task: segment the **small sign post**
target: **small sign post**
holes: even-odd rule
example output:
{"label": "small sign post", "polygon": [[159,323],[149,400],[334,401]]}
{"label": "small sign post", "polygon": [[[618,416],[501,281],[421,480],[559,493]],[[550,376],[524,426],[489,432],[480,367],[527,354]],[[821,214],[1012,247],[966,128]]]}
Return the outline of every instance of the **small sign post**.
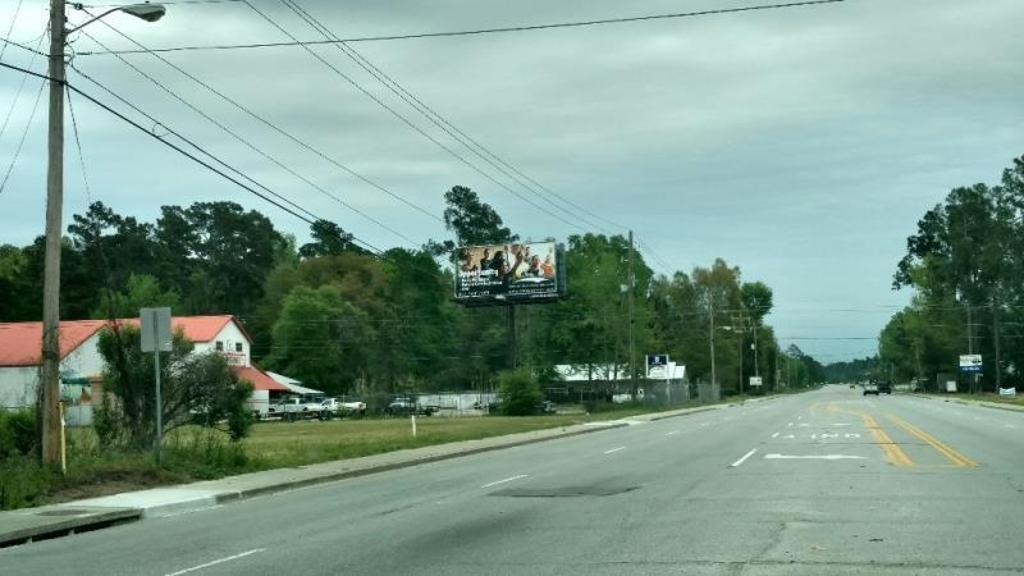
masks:
{"label": "small sign post", "polygon": [[142,352],[154,352],[154,365],[156,401],[156,454],[157,464],[161,463],[162,455],[162,401],[160,359],[160,352],[170,352],[172,348],[171,327],[171,311],[169,307],[162,308],[141,308],[140,313],[140,326],[141,348]]}
{"label": "small sign post", "polygon": [[752,387],[760,387],[763,385],[763,381],[762,377],[758,376],[750,376],[749,379],[749,385]]}
{"label": "small sign post", "polygon": [[975,374],[981,374],[983,370],[983,362],[982,355],[978,354],[967,354],[959,356],[959,367],[961,372]]}

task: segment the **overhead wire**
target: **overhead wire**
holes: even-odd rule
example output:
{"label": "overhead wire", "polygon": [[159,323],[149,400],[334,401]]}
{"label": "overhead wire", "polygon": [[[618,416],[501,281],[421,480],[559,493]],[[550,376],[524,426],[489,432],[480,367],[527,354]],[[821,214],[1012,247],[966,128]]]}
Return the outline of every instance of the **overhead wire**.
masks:
{"label": "overhead wire", "polygon": [[[0,195],[2,195],[6,189],[7,184],[15,166],[19,158],[27,137],[36,115],[41,97],[46,86],[46,82],[44,79],[40,84],[32,109],[18,143],[9,163],[3,178],[0,182]],[[3,62],[0,62],[0,65],[10,66]]]}
{"label": "overhead wire", "polygon": [[[773,10],[819,5],[841,3],[846,0],[810,0],[806,1],[756,5],[740,7],[697,11],[601,19],[596,20],[513,26],[454,31],[417,33],[355,37],[333,40],[300,41],[296,38],[288,42],[268,42],[262,43],[184,46],[153,49],[157,52],[168,52],[210,50],[228,50],[302,46],[303,47],[342,43],[372,42],[482,35],[500,33],[511,33],[566,28],[576,28],[603,25],[686,18],[734,13]],[[114,52],[83,52],[82,55],[106,55]],[[137,50],[117,50],[119,54],[141,53]]]}
{"label": "overhead wire", "polygon": [[[5,36],[9,38],[11,35],[21,10],[23,4],[23,0],[18,0],[15,10]],[[0,47],[0,61],[2,61],[9,43],[5,41],[2,47]]]}
{"label": "overhead wire", "polygon": [[191,73],[158,54],[153,53],[145,46],[136,40],[105,21],[100,21],[106,26],[120,36],[135,45],[143,49],[143,53],[149,54],[177,72],[273,131],[277,133],[353,177],[428,217],[436,221],[443,223],[441,218],[428,210],[349,167],[320,149],[315,147],[262,116],[233,98]]}
{"label": "overhead wire", "polygon": [[[425,130],[406,116],[371,92],[350,76],[315,51],[303,45],[304,50],[334,73],[387,111],[401,122],[468,167],[494,184],[507,191],[540,211],[553,217],[574,228],[584,229],[557,214],[551,213],[518,191],[506,185]],[[247,5],[273,27],[289,38],[296,38],[293,34],[283,27],[274,19],[256,7],[249,0],[244,0]]]}
{"label": "overhead wire", "polygon": [[[274,156],[257,146],[223,123],[217,120],[197,106],[178,94],[162,83],[121,56],[117,56],[123,63],[176,100],[226,133],[249,149],[256,153],[305,183],[324,195],[413,246],[417,245],[416,241],[334,194],[295,170]],[[100,45],[105,45],[93,35],[83,32],[86,37]]]}
{"label": "overhead wire", "polygon": [[[578,218],[592,228],[599,229],[603,227],[580,216],[580,210],[585,213],[589,211],[556,193],[548,192],[569,206],[571,210],[551,200],[522,177],[522,173],[508,162],[499,157],[492,151],[457,127],[450,121],[413,94],[396,80],[370,61],[354,48],[342,43],[338,43],[333,46],[354,62],[388,89],[433,124],[472,153],[508,178],[555,208],[565,213],[571,218]],[[299,5],[296,0],[279,0],[289,9],[326,38],[340,39],[337,34]],[[252,6],[250,2],[245,3]]]}

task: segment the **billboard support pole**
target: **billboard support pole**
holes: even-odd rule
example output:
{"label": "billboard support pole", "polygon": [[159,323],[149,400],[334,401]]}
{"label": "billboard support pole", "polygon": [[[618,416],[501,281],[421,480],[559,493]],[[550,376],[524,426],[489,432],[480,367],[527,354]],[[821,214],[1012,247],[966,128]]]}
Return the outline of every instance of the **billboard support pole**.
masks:
{"label": "billboard support pole", "polygon": [[515,304],[509,303],[507,307],[507,362],[509,370],[516,370],[517,345],[516,324]]}

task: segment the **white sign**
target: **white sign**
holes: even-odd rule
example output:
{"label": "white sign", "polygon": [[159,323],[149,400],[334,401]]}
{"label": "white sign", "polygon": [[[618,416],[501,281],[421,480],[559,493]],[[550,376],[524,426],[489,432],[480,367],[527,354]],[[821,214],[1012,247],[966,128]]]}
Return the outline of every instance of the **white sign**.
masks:
{"label": "white sign", "polygon": [[647,378],[652,379],[664,379],[668,378],[669,372],[669,357],[666,355],[647,355],[646,359],[647,369]]}
{"label": "white sign", "polygon": [[946,392],[956,392],[957,390],[957,385],[956,381],[947,381],[946,384]]}
{"label": "white sign", "polygon": [[749,382],[750,386],[754,387],[758,387],[762,386],[763,382],[763,378],[758,376],[753,376],[749,378]]}
{"label": "white sign", "polygon": [[170,352],[172,348],[171,323],[171,310],[168,306],[161,308],[141,308],[140,315],[141,349],[144,352]]}
{"label": "white sign", "polygon": [[1013,388],[1006,388],[1008,389],[1000,388],[999,391],[999,396],[1005,396],[1016,397],[1016,391],[1015,387]]}

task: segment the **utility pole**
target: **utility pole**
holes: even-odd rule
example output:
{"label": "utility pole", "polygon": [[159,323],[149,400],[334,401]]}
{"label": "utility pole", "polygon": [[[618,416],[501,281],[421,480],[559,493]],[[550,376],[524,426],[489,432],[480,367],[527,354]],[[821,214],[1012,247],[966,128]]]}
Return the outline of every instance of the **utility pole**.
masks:
{"label": "utility pole", "polygon": [[628,311],[628,349],[631,393],[635,396],[637,392],[636,380],[634,326],[634,286],[635,282],[634,273],[634,242],[633,231],[629,229],[628,238],[629,243],[628,260],[628,279],[627,283],[628,287],[627,297]]}
{"label": "utility pole", "polygon": [[509,370],[515,370],[517,366],[517,341],[516,310],[514,304],[509,303],[507,307],[507,364]]}
{"label": "utility pole", "polygon": [[1000,330],[999,322],[1000,314],[1000,306],[998,297],[993,297],[993,328],[994,342],[995,364],[995,378],[996,394],[1000,394],[1001,384],[1001,353]]}
{"label": "utility pole", "polygon": [[54,466],[60,464],[60,426],[59,403],[60,395],[59,368],[60,361],[59,330],[60,315],[59,310],[63,191],[64,95],[65,64],[64,59],[65,29],[65,0],[50,0],[50,52],[48,69],[49,77],[48,159],[44,270],[42,360],[40,375],[40,455],[42,464]]}
{"label": "utility pole", "polygon": [[709,290],[709,318],[710,322],[709,335],[710,359],[711,363],[711,383],[713,387],[717,381],[716,372],[715,349],[715,331],[714,314],[713,299]]}
{"label": "utility pole", "polygon": [[[744,331],[742,325],[736,329],[739,339],[739,394],[742,395],[744,391],[743,378],[744,352]],[[734,325],[741,324],[742,319],[737,317],[733,321]]]}
{"label": "utility pole", "polygon": [[[973,316],[972,307],[968,301],[967,308],[967,327],[968,349],[968,353],[972,355],[974,354]],[[978,378],[977,374],[972,373],[970,377],[971,379],[971,394],[976,393]]]}

